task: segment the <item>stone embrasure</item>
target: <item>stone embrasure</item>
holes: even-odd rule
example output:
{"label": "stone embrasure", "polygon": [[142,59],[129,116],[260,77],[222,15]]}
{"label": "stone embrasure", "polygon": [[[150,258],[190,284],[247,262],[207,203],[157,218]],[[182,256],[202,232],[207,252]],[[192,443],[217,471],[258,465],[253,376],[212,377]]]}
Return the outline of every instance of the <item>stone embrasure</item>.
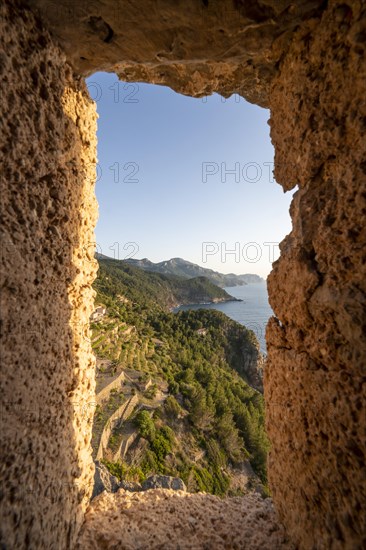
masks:
{"label": "stone embrasure", "polygon": [[[96,113],[81,77],[99,70],[115,71],[122,79],[167,85],[182,93],[199,96],[216,91],[226,96],[236,92],[259,105],[271,107],[271,136],[276,149],[275,176],[286,190],[299,186],[291,208],[293,230],[281,245],[281,255],[269,279],[270,301],[275,314],[266,333],[269,359],[264,386],[267,405],[267,424],[272,446],[268,472],[275,506],[292,540],[300,549],[363,549],[366,540],[365,415],[366,189],[366,6],[359,0],[298,0],[228,1],[192,0],[177,3],[168,0],[135,2],[109,0],[84,2],[27,0],[51,32],[45,31],[34,14],[16,1],[4,0],[1,4],[1,130],[0,134],[2,215],[1,283],[2,348],[1,395],[1,544],[4,548],[66,550],[73,548],[92,486],[93,470],[90,443],[94,396],[94,362],[86,329],[93,299],[91,285],[96,269],[91,245],[97,210],[93,191],[96,157]],[[211,496],[153,492],[126,495],[122,490],[116,495],[104,495],[88,512],[79,548],[127,547],[133,536],[148,548],[154,534],[169,549],[173,534],[182,549],[186,540],[211,548],[281,548],[283,537],[268,503],[254,503],[253,498],[221,500]]]}
{"label": "stone embrasure", "polygon": [[133,493],[121,489],[116,493],[112,494],[104,492],[95,499],[87,512],[85,523],[81,532],[77,550],[95,550],[103,548],[113,548],[133,550],[141,549],[188,550],[224,550],[241,550],[245,548],[252,550],[276,550],[293,548],[286,539],[283,528],[279,524],[270,498],[263,500],[259,495],[251,494],[244,497],[236,497],[224,499],[206,494],[189,494],[185,492],[162,489],[154,489],[143,492]]}

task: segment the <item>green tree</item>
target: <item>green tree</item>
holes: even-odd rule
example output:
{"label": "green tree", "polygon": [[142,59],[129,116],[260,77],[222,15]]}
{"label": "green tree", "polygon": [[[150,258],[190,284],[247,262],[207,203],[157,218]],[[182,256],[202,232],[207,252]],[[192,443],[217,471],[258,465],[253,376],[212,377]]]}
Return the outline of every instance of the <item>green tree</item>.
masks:
{"label": "green tree", "polygon": [[190,418],[194,425],[199,429],[205,431],[210,431],[212,427],[215,416],[215,409],[212,404],[213,403],[206,398],[206,393],[201,386],[195,386],[191,398],[191,407]]}
{"label": "green tree", "polygon": [[239,435],[239,433],[234,423],[233,416],[231,412],[226,412],[220,419],[217,423],[217,431],[218,437],[230,460],[234,462],[240,461],[243,457],[243,443]]}
{"label": "green tree", "polygon": [[156,431],[154,423],[149,414],[146,410],[142,410],[137,414],[135,422],[139,430],[140,435],[146,439],[151,442],[155,439]]}
{"label": "green tree", "polygon": [[151,447],[160,463],[163,463],[165,458],[167,454],[171,453],[172,449],[172,441],[171,434],[162,428],[157,433],[152,443],[151,442]]}
{"label": "green tree", "polygon": [[177,419],[179,416],[182,410],[179,404],[176,399],[172,396],[168,396],[165,402],[164,407],[166,414],[168,418]]}

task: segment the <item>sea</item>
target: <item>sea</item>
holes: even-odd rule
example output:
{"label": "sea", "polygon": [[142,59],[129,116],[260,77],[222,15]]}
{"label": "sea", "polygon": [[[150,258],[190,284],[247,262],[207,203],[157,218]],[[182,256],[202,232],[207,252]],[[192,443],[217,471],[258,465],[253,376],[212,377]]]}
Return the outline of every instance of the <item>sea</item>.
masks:
{"label": "sea", "polygon": [[266,354],[265,330],[267,323],[273,312],[269,304],[268,299],[267,287],[265,283],[253,283],[242,286],[228,287],[224,288],[230,295],[244,301],[238,302],[226,302],[214,304],[196,304],[180,306],[172,310],[176,312],[180,310],[199,309],[214,309],[222,312],[232,319],[252,330],[256,335],[260,345],[261,352]]}

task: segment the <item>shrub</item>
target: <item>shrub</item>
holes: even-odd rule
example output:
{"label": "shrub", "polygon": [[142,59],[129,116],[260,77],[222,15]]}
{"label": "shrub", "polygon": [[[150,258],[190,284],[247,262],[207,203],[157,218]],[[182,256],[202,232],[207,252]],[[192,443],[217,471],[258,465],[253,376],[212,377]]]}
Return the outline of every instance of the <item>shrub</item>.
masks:
{"label": "shrub", "polygon": [[177,395],[179,392],[179,384],[175,381],[174,380],[170,382],[168,388],[169,393],[173,395]]}
{"label": "shrub", "polygon": [[146,477],[152,474],[157,473],[160,471],[159,464],[157,460],[157,458],[154,452],[150,450],[148,450],[145,455],[144,459],[141,463],[141,469],[143,473]]}
{"label": "shrub", "polygon": [[110,462],[106,460],[102,460],[102,463],[106,466],[110,473],[119,479],[119,481],[126,480],[126,481],[141,482],[147,478],[141,468],[134,466],[129,466],[125,463],[121,461],[114,462]]}
{"label": "shrub", "polygon": [[202,468],[196,467],[194,469],[194,477],[197,483],[199,490],[199,491],[204,492],[211,493],[213,492],[214,482],[213,477],[210,473],[206,468]]}
{"label": "shrub", "polygon": [[106,460],[102,460],[101,462],[105,465],[111,474],[116,477],[121,481],[124,477],[126,473],[127,469],[125,464],[120,461],[116,462],[110,462]]}
{"label": "shrub", "polygon": [[168,426],[162,426],[159,431],[169,442],[172,446],[174,444],[175,438],[173,430]]}
{"label": "shrub", "polygon": [[156,455],[159,462],[162,463],[167,455],[172,452],[172,445],[174,441],[174,433],[170,428],[166,427],[162,427],[157,433],[154,440],[151,444],[152,449]]}
{"label": "shrub", "polygon": [[157,391],[158,389],[156,383],[149,388],[147,390],[144,394],[145,397],[149,399],[152,399],[156,397]]}
{"label": "shrub", "polygon": [[155,439],[156,433],[155,426],[153,421],[147,411],[143,410],[138,413],[136,417],[135,422],[139,430],[140,435],[146,439],[151,442]]}

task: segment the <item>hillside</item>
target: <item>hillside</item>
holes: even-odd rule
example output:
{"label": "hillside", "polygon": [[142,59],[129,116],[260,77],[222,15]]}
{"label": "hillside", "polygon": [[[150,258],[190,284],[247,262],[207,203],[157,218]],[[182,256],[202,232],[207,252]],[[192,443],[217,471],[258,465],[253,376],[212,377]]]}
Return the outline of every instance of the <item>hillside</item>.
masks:
{"label": "hillside", "polygon": [[[109,259],[99,259],[100,270],[98,279],[96,283],[97,287],[108,292],[112,296],[116,296],[123,291],[129,300],[140,303],[156,303],[169,308],[184,304],[234,301],[238,300],[231,296],[223,289],[218,287],[205,277],[201,276],[190,279],[174,275],[147,272],[131,265],[126,261],[121,261]],[[107,272],[110,279],[107,278]]]}
{"label": "hillside", "polygon": [[[224,274],[210,269],[204,268],[198,265],[180,258],[175,258],[157,263],[154,263],[145,258],[140,260],[136,259],[123,260],[130,265],[144,270],[145,271],[169,275],[174,275],[186,278],[205,277],[215,284],[221,287],[240,286],[253,283],[264,283],[263,279],[257,275],[253,274],[244,274],[240,275],[232,274]],[[99,255],[100,258],[105,259],[105,256]]]}
{"label": "hillside", "polygon": [[97,302],[107,307],[107,313],[99,322],[92,324],[92,345],[97,357],[97,405],[93,429],[93,447],[94,457],[104,461],[112,473],[127,482],[137,482],[152,474],[162,474],[181,477],[191,492],[203,491],[219,495],[242,494],[256,487],[266,490],[266,461],[268,442],[265,434],[263,396],[252,386],[261,387],[261,357],[254,333],[217,311],[211,310],[179,311],[176,315],[166,310],[171,303],[171,290],[164,285],[169,278],[156,274],[148,274],[130,266],[117,265],[122,262],[101,261],[99,274],[95,284]]}

